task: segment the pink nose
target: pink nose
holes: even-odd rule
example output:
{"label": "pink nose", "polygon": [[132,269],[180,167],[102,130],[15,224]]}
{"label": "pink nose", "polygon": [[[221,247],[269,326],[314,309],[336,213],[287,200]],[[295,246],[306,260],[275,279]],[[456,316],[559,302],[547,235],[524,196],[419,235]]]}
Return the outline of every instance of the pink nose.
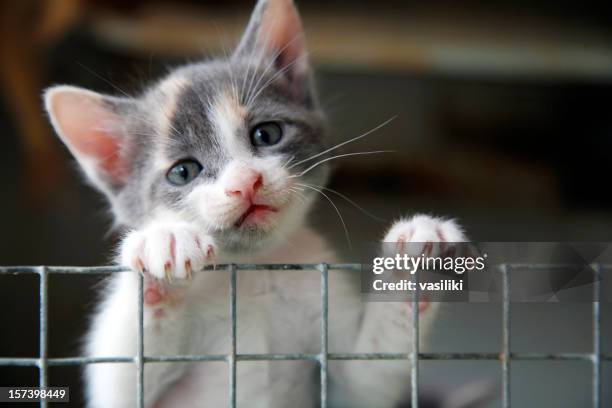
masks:
{"label": "pink nose", "polygon": [[259,172],[252,170],[248,170],[239,176],[239,180],[236,180],[227,187],[225,191],[226,195],[236,197],[240,197],[248,199],[251,199],[263,185],[263,176]]}

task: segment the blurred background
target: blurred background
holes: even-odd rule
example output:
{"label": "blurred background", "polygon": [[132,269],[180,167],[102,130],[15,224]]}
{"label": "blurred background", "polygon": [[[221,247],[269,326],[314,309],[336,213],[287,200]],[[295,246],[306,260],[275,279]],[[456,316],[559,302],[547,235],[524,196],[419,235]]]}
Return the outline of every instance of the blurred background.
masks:
{"label": "blurred background", "polygon": [[[457,217],[474,241],[612,241],[612,192],[608,180],[612,149],[612,10],[602,1],[399,1],[299,0],[321,99],[330,121],[334,143],[365,133],[393,116],[395,120],[343,152],[389,149],[396,153],[339,160],[330,186],[387,222],[372,219],[333,194],[354,242],[379,239],[393,218],[418,211]],[[85,185],[66,150],[54,135],[41,108],[41,92],[47,85],[67,83],[113,94],[139,92],[149,82],[165,74],[171,67],[207,56],[218,56],[234,46],[254,5],[254,1],[182,1],[26,0],[0,3],[0,226],[0,265],[101,265],[109,262],[116,237],[108,232],[111,224],[103,198]],[[513,317],[513,352],[589,352],[591,348],[591,303],[567,304],[516,304]],[[513,407],[584,407],[591,401],[591,365],[580,362],[521,362],[512,364]],[[51,276],[50,281],[50,357],[77,356],[88,315],[95,303],[100,277]],[[454,304],[446,306],[425,351],[495,352],[501,348],[501,318],[498,304]],[[0,276],[0,357],[32,357],[38,355],[37,276]],[[499,362],[423,362],[423,388],[436,395],[482,378],[499,382]],[[338,216],[324,199],[312,213],[312,223],[328,235],[346,255],[351,255]],[[51,368],[51,385],[71,386],[71,406],[82,406],[79,368]],[[37,369],[4,367],[0,369],[0,386],[36,385]],[[603,352],[612,353],[612,307],[603,304]],[[604,406],[612,407],[612,366],[604,363]]]}

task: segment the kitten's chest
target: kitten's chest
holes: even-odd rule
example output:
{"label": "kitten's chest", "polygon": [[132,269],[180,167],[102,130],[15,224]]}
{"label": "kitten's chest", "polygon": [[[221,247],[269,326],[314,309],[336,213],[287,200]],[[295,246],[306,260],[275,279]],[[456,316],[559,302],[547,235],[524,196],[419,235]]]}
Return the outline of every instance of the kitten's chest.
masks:
{"label": "kitten's chest", "polygon": [[[320,309],[319,293],[320,273],[316,271],[301,271],[300,275],[273,271],[240,271],[237,280],[237,353],[245,354],[317,353],[319,345]],[[179,407],[207,407],[228,406],[228,367],[226,362],[191,363],[184,376],[168,390],[155,408]],[[282,384],[281,378],[290,383],[299,383],[303,390],[305,403],[310,399],[310,385],[308,381],[313,366],[304,362],[296,362],[291,365],[257,361],[242,361],[238,363],[239,401],[241,392],[247,393],[248,388],[266,389],[269,397],[282,398],[286,393],[275,389],[275,384]],[[217,290],[217,297],[213,298],[202,295],[196,298],[191,306],[197,310],[199,328],[194,341],[203,347],[196,352],[203,354],[229,354],[231,341],[231,322],[228,296],[220,296]],[[265,407],[286,405],[269,405],[264,401],[251,406]],[[215,282],[225,290],[229,291],[229,284]]]}
{"label": "kitten's chest", "polygon": [[[320,271],[254,271],[240,270],[237,276],[237,317],[236,324],[238,353],[281,353],[312,352],[317,340],[320,321]],[[194,324],[201,325],[198,329],[203,352],[224,354],[229,352],[231,323],[230,315],[229,284],[228,276],[217,276],[214,280],[202,278],[192,290],[190,312],[186,318],[194,319]]]}

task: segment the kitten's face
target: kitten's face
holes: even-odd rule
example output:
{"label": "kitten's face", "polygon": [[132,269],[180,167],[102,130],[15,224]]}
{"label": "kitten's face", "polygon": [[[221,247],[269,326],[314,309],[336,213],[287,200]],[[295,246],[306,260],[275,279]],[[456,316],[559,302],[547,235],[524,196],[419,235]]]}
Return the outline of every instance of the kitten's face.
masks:
{"label": "kitten's face", "polygon": [[266,70],[266,64],[245,59],[229,62],[217,62],[192,66],[179,70],[163,81],[143,99],[141,115],[151,116],[146,120],[136,118],[132,124],[136,134],[152,134],[149,145],[136,151],[136,157],[147,157],[139,165],[139,176],[129,180],[124,201],[127,210],[136,209],[128,218],[137,218],[138,207],[147,202],[146,213],[163,214],[201,224],[221,238],[226,245],[232,247],[265,243],[269,235],[278,236],[301,220],[314,191],[299,184],[321,185],[325,180],[326,167],[320,166],[300,176],[316,160],[304,161],[323,150],[323,125],[321,115],[305,102],[296,100],[285,80],[275,81],[276,70]]}
{"label": "kitten's face", "polygon": [[198,225],[218,238],[219,244],[229,250],[259,247],[285,236],[288,230],[300,223],[316,191],[302,184],[320,186],[326,179],[325,165],[313,167],[323,151],[323,119],[317,108],[311,86],[299,18],[291,0],[260,0],[245,34],[235,54],[231,58],[186,66],[175,71],[137,99],[108,97],[71,87],[56,87],[47,92],[46,103],[54,126],[93,182],[108,195],[120,223],[136,228],[152,219],[187,222]]}

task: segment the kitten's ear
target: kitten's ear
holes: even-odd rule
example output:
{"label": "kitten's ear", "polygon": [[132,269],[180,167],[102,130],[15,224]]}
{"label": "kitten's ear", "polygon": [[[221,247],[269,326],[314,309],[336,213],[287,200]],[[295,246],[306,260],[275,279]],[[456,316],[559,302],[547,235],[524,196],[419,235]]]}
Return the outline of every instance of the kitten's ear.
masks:
{"label": "kitten's ear", "polygon": [[306,102],[311,102],[312,94],[305,38],[299,14],[292,0],[259,0],[244,34],[234,54],[237,57],[258,59],[264,57],[266,61],[273,57],[277,70],[282,71],[287,79],[295,96]]}
{"label": "kitten's ear", "polygon": [[55,130],[93,183],[101,190],[110,195],[114,194],[124,186],[127,178],[129,169],[125,158],[126,134],[125,114],[135,102],[126,98],[118,98],[106,96],[80,88],[69,86],[56,86],[46,90],[44,96],[45,106]]}

